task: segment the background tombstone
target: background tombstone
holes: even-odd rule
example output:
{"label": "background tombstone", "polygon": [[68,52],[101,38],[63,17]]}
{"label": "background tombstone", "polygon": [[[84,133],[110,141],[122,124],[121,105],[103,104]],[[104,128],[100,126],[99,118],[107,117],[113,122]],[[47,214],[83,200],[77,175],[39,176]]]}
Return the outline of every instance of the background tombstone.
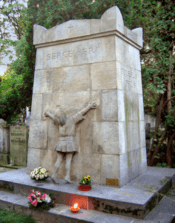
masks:
{"label": "background tombstone", "polygon": [[9,139],[9,125],[8,127],[7,122],[2,119],[0,119],[0,164],[3,165],[7,165],[9,162],[9,154],[10,150]]}
{"label": "background tombstone", "polygon": [[[142,47],[142,28],[131,30],[125,27],[121,13],[116,5],[106,11],[100,19],[82,20],[71,20],[56,26],[48,30],[40,25],[34,25],[34,32],[33,43],[37,49],[35,69],[30,126],[27,171],[28,175],[35,168],[41,166],[45,167],[52,176],[57,156],[54,149],[58,141],[58,131],[56,126],[49,119],[45,118],[43,113],[46,106],[50,106],[54,111],[57,107],[61,107],[71,116],[86,106],[91,101],[97,102],[97,109],[88,112],[85,120],[76,126],[75,137],[75,141],[78,151],[73,157],[71,173],[71,180],[78,182],[82,176],[89,174],[93,183],[103,185],[109,184],[121,187],[146,171],[147,167],[146,149],[145,142],[145,130],[140,59],[140,50]],[[64,179],[65,174],[64,161],[58,172],[58,178]]]}
{"label": "background tombstone", "polygon": [[26,166],[27,164],[27,156],[28,138],[28,128],[25,126],[10,126],[10,161],[12,165],[19,166]]}

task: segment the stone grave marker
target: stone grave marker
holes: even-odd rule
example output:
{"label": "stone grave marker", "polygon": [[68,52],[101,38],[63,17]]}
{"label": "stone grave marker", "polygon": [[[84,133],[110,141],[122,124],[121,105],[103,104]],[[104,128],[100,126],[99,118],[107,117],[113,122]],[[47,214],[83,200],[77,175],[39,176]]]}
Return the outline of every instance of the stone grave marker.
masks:
{"label": "stone grave marker", "polygon": [[[122,15],[118,7],[114,6],[106,11],[100,19],[71,20],[56,26],[48,30],[40,25],[34,25],[34,30],[33,43],[37,49],[36,58],[30,126],[27,171],[28,175],[35,168],[41,166],[45,167],[52,176],[58,152],[54,151],[59,138],[59,129],[53,123],[51,119],[45,117],[44,111],[47,106],[54,111],[58,108],[64,109],[70,117],[85,107],[92,101],[97,102],[97,108],[89,111],[86,115],[86,119],[78,123],[75,130],[74,140],[77,150],[73,156],[71,171],[71,180],[77,182],[84,176],[89,174],[92,179],[92,183],[103,185],[112,185],[121,187],[143,173],[147,171],[147,162],[145,140],[145,130],[143,100],[141,67],[140,58],[140,51],[143,45],[143,33],[142,28],[138,28],[131,30],[125,27]],[[65,161],[64,159],[57,175],[58,179],[64,179],[65,173]]]}
{"label": "stone grave marker", "polygon": [[27,156],[28,138],[28,128],[25,126],[10,126],[10,157],[11,163],[12,165],[21,166],[26,166],[27,164]]}
{"label": "stone grave marker", "polygon": [[9,161],[9,153],[10,149],[9,140],[9,128],[7,124],[7,122],[2,119],[0,119],[0,164],[3,165],[7,165]]}

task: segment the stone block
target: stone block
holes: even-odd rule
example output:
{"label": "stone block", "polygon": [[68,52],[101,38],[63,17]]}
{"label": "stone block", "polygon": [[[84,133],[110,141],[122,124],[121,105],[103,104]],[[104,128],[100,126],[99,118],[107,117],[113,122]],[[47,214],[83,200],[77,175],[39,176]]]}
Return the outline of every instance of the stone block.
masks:
{"label": "stone block", "polygon": [[54,92],[64,92],[79,91],[90,90],[90,66],[88,65],[81,65],[83,66],[66,67],[58,68],[54,70]]}
{"label": "stone block", "polygon": [[118,128],[119,126],[117,122],[94,122],[93,125],[93,153],[112,154],[119,154],[119,130]]}
{"label": "stone block", "polygon": [[90,92],[88,91],[77,91],[73,92],[61,92],[59,93],[59,97],[57,98],[55,93],[53,97],[55,102],[56,102],[56,106],[60,106],[62,109],[66,111],[68,115],[73,115],[77,112],[82,109],[86,106],[88,105],[90,96]]}
{"label": "stone block", "polygon": [[124,96],[124,92],[120,90],[117,90],[118,98],[118,102],[117,107],[118,105],[118,121],[119,121],[122,122],[120,121],[125,121],[125,111]]}
{"label": "stone block", "polygon": [[46,52],[45,48],[39,48],[36,52],[35,68],[35,70],[37,70],[44,69],[45,67],[45,52]]}
{"label": "stone block", "polygon": [[90,22],[90,33],[93,34],[98,34],[101,30],[101,25],[100,27],[101,23],[101,20],[99,19],[91,19]]}
{"label": "stone block", "polygon": [[91,70],[92,86],[92,90],[116,89],[116,66],[115,61],[111,61],[113,62],[96,63],[91,65]]}
{"label": "stone block", "polygon": [[120,176],[119,173],[119,155],[114,154],[112,155],[102,154],[102,158],[101,171],[101,185],[106,185],[106,179],[118,179],[118,181]]}
{"label": "stone block", "polygon": [[140,54],[138,49],[137,49],[133,46],[129,44],[120,38],[119,37],[115,37],[115,41],[116,47],[115,46],[116,52],[116,58],[117,62],[119,62],[123,64],[125,64],[125,66],[133,68],[136,70],[141,70],[140,58]]}
{"label": "stone block", "polygon": [[32,104],[31,115],[30,120],[41,120],[42,106],[42,94],[33,94],[32,99]]}
{"label": "stone block", "polygon": [[102,61],[103,57],[103,42],[102,38],[98,38],[98,39],[87,40],[78,42],[75,42],[73,45],[73,64],[76,65],[82,64],[93,63],[97,62]]}
{"label": "stone block", "polygon": [[73,179],[75,179],[78,183],[80,178],[81,179],[84,176],[90,175],[92,180],[92,184],[98,184],[99,181],[100,183],[101,169],[101,154],[91,154],[89,155],[85,154],[81,154],[81,157],[79,154],[75,154],[72,161],[72,171],[73,169],[71,176],[72,174]]}
{"label": "stone block", "polygon": [[140,27],[133,29],[132,32],[133,33],[137,34],[136,35],[136,40],[137,44],[139,44],[142,48],[143,46],[143,28],[141,27]]}
{"label": "stone block", "polygon": [[124,95],[125,99],[124,101],[125,105],[125,120],[128,121],[138,121],[139,115],[139,101],[138,94],[125,91],[125,97]]}
{"label": "stone block", "polygon": [[34,78],[34,82],[33,91],[34,95],[36,93],[52,93],[54,89],[54,73],[52,69],[48,69],[50,70],[39,70],[35,71]]}
{"label": "stone block", "polygon": [[140,175],[146,172],[147,170],[147,156],[146,147],[142,148],[140,148],[140,160],[141,160],[140,165],[139,172],[140,170],[139,175]]}
{"label": "stone block", "polygon": [[140,159],[140,150],[138,149],[130,151],[128,153],[128,177],[130,182],[132,180],[139,176],[140,170],[139,171],[141,161],[140,161],[139,157]]}
{"label": "stone block", "polygon": [[45,121],[31,120],[30,124],[29,141],[29,148],[44,149],[48,148],[47,147],[47,122]]}
{"label": "stone block", "polygon": [[101,31],[117,30],[121,33],[124,33],[124,23],[122,15],[118,7],[114,6],[113,7],[109,9],[102,15],[101,20]]}
{"label": "stone block", "polygon": [[91,121],[93,121],[98,122],[102,120],[102,94],[100,90],[98,91],[90,91],[90,101],[94,101],[96,102],[98,106],[97,107],[93,112],[93,118],[92,116]]}
{"label": "stone block", "polygon": [[130,121],[131,122],[127,122],[126,125],[126,129],[127,145],[127,151],[130,151],[135,150],[140,148],[139,145],[139,129],[138,122],[134,122]]}

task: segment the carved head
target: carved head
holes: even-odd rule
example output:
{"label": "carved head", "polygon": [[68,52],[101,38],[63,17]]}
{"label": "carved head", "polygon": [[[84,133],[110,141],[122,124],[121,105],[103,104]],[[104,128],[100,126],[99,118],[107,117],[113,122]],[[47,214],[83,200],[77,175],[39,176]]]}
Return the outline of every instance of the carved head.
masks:
{"label": "carved head", "polygon": [[67,116],[65,111],[62,109],[58,108],[55,112],[54,118],[54,122],[58,124],[59,125],[63,126],[65,124]]}

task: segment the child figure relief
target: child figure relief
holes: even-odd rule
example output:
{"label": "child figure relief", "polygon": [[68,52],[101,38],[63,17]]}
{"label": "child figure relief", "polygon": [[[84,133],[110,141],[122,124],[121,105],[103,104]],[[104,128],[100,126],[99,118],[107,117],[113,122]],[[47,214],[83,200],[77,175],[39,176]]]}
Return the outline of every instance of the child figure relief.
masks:
{"label": "child figure relief", "polygon": [[97,107],[97,105],[94,101],[93,103],[89,103],[89,105],[85,108],[76,114],[68,118],[66,112],[62,109],[56,109],[55,114],[51,112],[49,108],[45,108],[44,115],[52,119],[54,124],[58,126],[59,126],[59,139],[57,144],[54,150],[57,151],[58,155],[57,160],[55,164],[55,167],[54,172],[51,178],[52,182],[56,184],[56,179],[57,173],[60,167],[64,155],[66,155],[66,165],[65,163],[66,174],[65,178],[66,182],[71,183],[70,176],[71,164],[73,153],[77,151],[74,141],[74,135],[75,127],[76,123],[86,118],[83,115],[89,111],[89,110]]}

